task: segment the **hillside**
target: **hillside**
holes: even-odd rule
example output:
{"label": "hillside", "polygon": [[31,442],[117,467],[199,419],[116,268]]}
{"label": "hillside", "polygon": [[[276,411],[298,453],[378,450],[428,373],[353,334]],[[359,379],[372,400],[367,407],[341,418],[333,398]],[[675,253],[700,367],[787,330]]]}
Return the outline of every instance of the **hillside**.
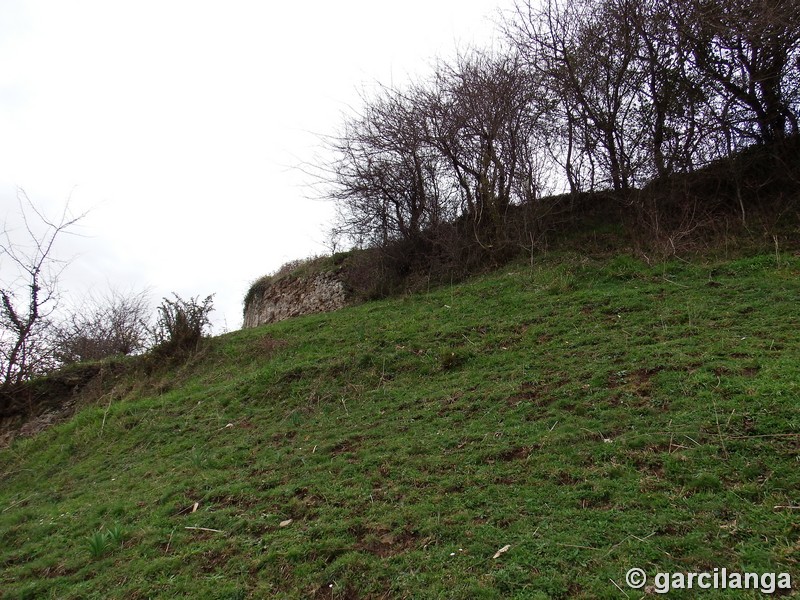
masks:
{"label": "hillside", "polygon": [[[190,363],[136,379],[130,374],[68,421],[0,452],[0,598],[616,598],[641,596],[625,584],[626,570],[638,566],[648,573],[727,570],[791,572],[797,594],[800,556],[800,257],[776,254],[707,263],[676,261],[651,267],[627,257],[597,260],[561,253],[423,294],[371,303],[219,336]],[[730,597],[725,592],[703,591],[703,598]],[[735,598],[759,598],[756,592],[736,591]],[[696,597],[692,590],[669,597]]]}

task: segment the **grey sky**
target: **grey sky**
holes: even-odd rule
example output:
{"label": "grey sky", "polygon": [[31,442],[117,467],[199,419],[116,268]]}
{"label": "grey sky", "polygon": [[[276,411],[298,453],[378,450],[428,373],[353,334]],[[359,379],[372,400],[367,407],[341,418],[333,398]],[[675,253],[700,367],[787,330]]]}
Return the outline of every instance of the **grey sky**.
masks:
{"label": "grey sky", "polygon": [[400,83],[423,73],[435,56],[450,57],[456,48],[490,43],[497,4],[491,1],[451,0],[265,2],[252,0],[0,0],[0,220],[14,213],[18,186],[38,205],[53,212],[71,195],[74,211],[92,210],[80,226],[84,237],[67,239],[58,253],[75,257],[63,280],[71,297],[112,285],[125,289],[151,287],[154,301],[174,290],[184,296],[216,294],[216,325],[234,329],[241,325],[241,301],[250,281],[292,259],[323,252],[333,208],[325,202],[307,199],[309,179],[294,166],[319,154],[318,134],[335,133],[348,106],[358,106],[358,91],[379,81]]}

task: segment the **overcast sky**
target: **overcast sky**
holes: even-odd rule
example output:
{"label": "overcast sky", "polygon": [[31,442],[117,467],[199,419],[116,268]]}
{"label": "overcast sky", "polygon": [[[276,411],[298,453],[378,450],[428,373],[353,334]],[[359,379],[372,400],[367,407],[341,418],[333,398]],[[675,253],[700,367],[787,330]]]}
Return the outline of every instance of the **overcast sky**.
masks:
{"label": "overcast sky", "polygon": [[332,216],[331,204],[310,198],[309,179],[296,167],[320,154],[319,135],[335,133],[349,107],[358,107],[358,91],[381,82],[398,84],[425,73],[434,57],[450,57],[459,48],[491,44],[498,4],[492,0],[304,1],[279,3],[255,0],[0,0],[0,220],[13,223],[19,187],[45,211],[57,212],[69,196],[74,212],[90,211],[80,224],[81,237],[65,239],[58,256],[75,258],[62,279],[67,295],[72,299],[112,286],[125,289],[151,288],[154,302],[173,290],[185,297],[216,293],[216,329],[241,327],[242,298],[252,280],[290,260],[326,252],[326,238]]}

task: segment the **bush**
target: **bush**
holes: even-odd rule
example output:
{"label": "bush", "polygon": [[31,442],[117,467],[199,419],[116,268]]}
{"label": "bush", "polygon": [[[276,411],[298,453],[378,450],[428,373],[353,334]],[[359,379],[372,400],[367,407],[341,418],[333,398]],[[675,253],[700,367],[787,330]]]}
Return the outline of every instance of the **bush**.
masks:
{"label": "bush", "polygon": [[158,308],[158,315],[156,325],[152,332],[156,349],[160,353],[170,356],[183,354],[195,350],[210,326],[209,314],[213,311],[213,293],[201,301],[196,297],[185,300],[173,292],[174,300],[164,298],[162,303]]}
{"label": "bush", "polygon": [[66,319],[55,329],[55,356],[63,364],[69,364],[91,360],[100,360],[111,356],[136,354],[148,349],[148,339],[150,303],[147,292],[131,293],[125,294],[113,289],[101,297],[89,297],[80,308],[73,309]]}

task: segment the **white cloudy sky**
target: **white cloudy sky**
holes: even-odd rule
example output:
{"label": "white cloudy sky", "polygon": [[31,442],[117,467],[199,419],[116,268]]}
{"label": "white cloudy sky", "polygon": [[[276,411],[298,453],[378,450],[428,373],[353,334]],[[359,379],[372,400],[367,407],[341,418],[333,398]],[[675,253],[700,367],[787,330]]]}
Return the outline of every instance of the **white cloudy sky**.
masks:
{"label": "white cloudy sky", "polygon": [[491,43],[498,4],[493,0],[361,0],[273,2],[259,0],[0,0],[0,222],[14,223],[19,187],[45,211],[56,212],[70,196],[74,212],[90,211],[81,224],[82,237],[65,239],[58,251],[62,257],[75,257],[62,281],[70,298],[112,286],[124,289],[151,288],[154,301],[174,290],[185,297],[216,293],[216,327],[234,329],[241,325],[241,301],[250,281],[289,260],[323,252],[333,208],[326,202],[309,199],[308,178],[295,166],[319,153],[319,135],[334,133],[349,106],[358,106],[358,91],[379,81],[400,83],[422,73],[434,57],[451,57],[457,48]]}

